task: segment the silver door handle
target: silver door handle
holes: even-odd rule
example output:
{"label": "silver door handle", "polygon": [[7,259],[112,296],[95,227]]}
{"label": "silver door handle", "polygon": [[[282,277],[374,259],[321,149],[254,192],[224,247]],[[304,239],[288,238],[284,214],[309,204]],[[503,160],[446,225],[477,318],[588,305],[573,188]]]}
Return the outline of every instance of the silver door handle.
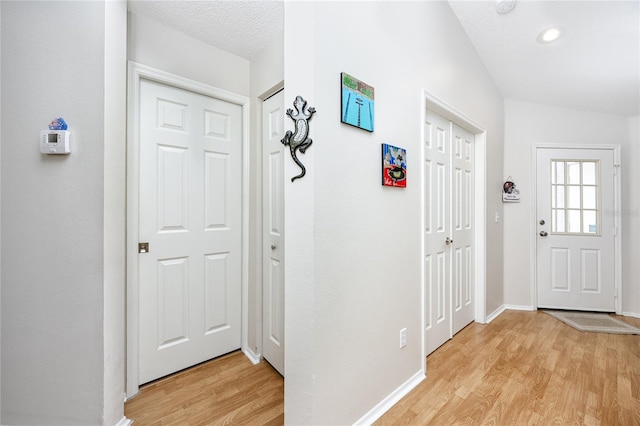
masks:
{"label": "silver door handle", "polygon": [[549,234],[545,231],[541,231],[539,234],[540,236],[545,237]]}
{"label": "silver door handle", "polygon": [[446,245],[449,245],[453,243],[454,241],[448,237],[447,237],[445,241]]}

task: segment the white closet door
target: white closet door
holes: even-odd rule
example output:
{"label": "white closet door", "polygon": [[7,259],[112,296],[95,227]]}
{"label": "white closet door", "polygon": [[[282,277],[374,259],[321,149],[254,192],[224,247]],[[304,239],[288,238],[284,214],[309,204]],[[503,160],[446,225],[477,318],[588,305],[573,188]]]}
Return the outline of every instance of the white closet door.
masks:
{"label": "white closet door", "polygon": [[425,225],[424,234],[425,256],[424,260],[425,276],[425,328],[426,354],[431,353],[474,319],[474,264],[474,235],[473,212],[474,200],[473,135],[429,109],[425,118]]}
{"label": "white closet door", "polygon": [[263,357],[284,377],[284,219],[283,200],[284,190],[284,175],[283,164],[285,147],[280,141],[284,135],[284,91],[281,91],[264,101],[262,118],[263,136]]}

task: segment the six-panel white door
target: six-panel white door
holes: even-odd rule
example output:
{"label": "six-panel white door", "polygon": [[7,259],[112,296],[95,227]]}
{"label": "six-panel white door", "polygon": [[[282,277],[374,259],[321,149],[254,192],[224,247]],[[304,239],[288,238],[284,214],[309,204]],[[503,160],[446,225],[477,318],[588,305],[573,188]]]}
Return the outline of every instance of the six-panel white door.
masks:
{"label": "six-panel white door", "polygon": [[424,264],[425,276],[426,354],[430,353],[451,338],[451,284],[451,250],[447,241],[451,236],[450,211],[450,174],[451,160],[450,149],[451,125],[449,121],[428,110],[426,118],[425,130],[425,228],[424,232],[425,244],[425,255]]}
{"label": "six-panel white door", "polygon": [[263,285],[263,357],[284,377],[284,214],[283,210],[284,178],[283,164],[284,156],[284,146],[280,141],[284,134],[284,91],[280,91],[263,102],[262,124],[263,132]]}
{"label": "six-panel white door", "polygon": [[475,308],[473,301],[474,289],[474,204],[474,135],[452,122],[452,191],[452,229],[453,241],[451,245],[452,259],[452,335],[458,332],[474,320]]}
{"label": "six-panel white door", "polygon": [[537,291],[538,307],[594,311],[615,311],[615,240],[614,205],[614,154],[612,149],[566,149],[538,148],[536,152],[537,184]]}
{"label": "six-panel white door", "polygon": [[139,301],[140,323],[139,354],[139,383],[144,383],[239,348],[241,344],[241,329],[242,113],[240,106],[195,93],[143,79],[140,84],[140,204],[139,232],[140,241],[149,242],[149,253],[139,253]]}
{"label": "six-panel white door", "polygon": [[473,243],[474,239],[473,217],[474,159],[473,135],[429,109],[425,119],[425,227],[424,234],[425,256],[424,263],[425,279],[425,349],[427,354],[431,353],[474,319],[473,293],[474,287]]}

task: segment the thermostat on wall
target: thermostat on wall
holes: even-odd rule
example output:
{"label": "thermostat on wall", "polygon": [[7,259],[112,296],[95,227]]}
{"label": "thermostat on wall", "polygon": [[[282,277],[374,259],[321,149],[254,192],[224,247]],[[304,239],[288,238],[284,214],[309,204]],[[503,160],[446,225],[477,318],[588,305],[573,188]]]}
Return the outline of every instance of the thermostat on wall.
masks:
{"label": "thermostat on wall", "polygon": [[42,130],[40,138],[40,151],[44,154],[70,154],[70,132],[65,130]]}

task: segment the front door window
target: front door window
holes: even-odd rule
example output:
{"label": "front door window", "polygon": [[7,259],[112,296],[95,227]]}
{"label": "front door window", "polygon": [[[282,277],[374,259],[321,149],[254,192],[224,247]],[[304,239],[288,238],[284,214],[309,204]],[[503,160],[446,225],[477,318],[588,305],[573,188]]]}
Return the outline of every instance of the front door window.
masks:
{"label": "front door window", "polygon": [[551,206],[551,231],[555,234],[567,234],[600,235],[600,213],[599,161],[565,160],[551,160],[551,195],[552,199]]}

